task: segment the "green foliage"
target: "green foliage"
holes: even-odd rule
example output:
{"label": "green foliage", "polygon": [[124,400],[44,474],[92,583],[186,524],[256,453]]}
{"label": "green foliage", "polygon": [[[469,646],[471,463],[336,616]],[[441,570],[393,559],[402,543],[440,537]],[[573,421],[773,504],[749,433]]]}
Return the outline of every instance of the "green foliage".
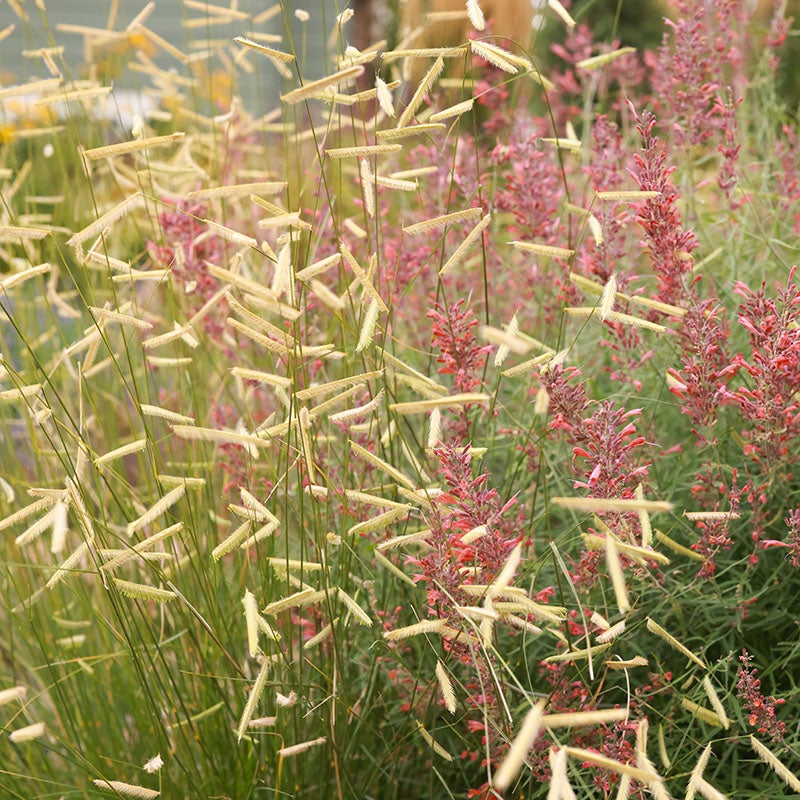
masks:
{"label": "green foliage", "polygon": [[[577,41],[597,56],[608,51],[605,32],[557,29],[574,59],[554,66],[545,92],[535,71],[501,53],[471,65],[477,79],[474,112],[445,118],[442,126],[398,134],[385,106],[404,107],[395,95],[354,97],[353,73],[311,88],[291,56],[316,45],[293,37],[289,4],[280,5],[284,40],[256,36],[267,32],[265,18],[237,21],[251,42],[219,41],[206,20],[203,43],[214,52],[202,70],[140,27],[114,37],[113,56],[148,72],[158,102],[144,119],[107,121],[98,100],[77,95],[63,113],[48,101],[63,92],[95,86],[30,84],[39,105],[7,108],[0,145],[0,793],[5,797],[756,797],[785,793],[779,769],[798,770],[796,598],[800,563],[796,133],[775,90],[775,67],[764,56],[719,68],[744,93],[739,107],[701,87],[665,83],[655,98],[639,56],[623,55],[594,70],[579,64]],[[436,125],[435,112],[473,97],[469,79],[454,72],[432,82],[408,123]],[[262,108],[247,107],[228,93],[249,71],[287,73]],[[544,715],[504,788],[497,784],[528,714]],[[340,24],[327,18],[335,72],[359,56],[346,50]],[[150,60],[154,48],[179,61],[172,73]],[[390,56],[367,66],[391,85]],[[770,748],[773,760],[753,751],[750,735]]]}

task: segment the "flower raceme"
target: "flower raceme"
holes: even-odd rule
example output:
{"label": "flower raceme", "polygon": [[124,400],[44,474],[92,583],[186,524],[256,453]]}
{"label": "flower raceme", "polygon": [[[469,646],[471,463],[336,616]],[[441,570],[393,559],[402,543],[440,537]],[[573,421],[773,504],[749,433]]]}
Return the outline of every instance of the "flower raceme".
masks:
{"label": "flower raceme", "polygon": [[670,391],[682,400],[681,412],[690,417],[694,425],[693,432],[700,441],[714,441],[711,431],[716,422],[718,407],[725,394],[725,388],[736,370],[731,366],[727,348],[730,327],[724,317],[724,313],[713,298],[690,304],[679,332],[681,342],[681,369],[669,369],[667,373]]}
{"label": "flower raceme", "polygon": [[440,375],[453,375],[456,389],[460,392],[472,392],[481,382],[480,371],[486,362],[486,354],[492,349],[487,346],[479,347],[475,337],[474,329],[479,323],[472,308],[464,308],[464,299],[456,301],[448,310],[440,303],[435,303],[432,311],[427,314],[433,321],[431,337],[439,353],[436,361],[443,366],[439,367]]}
{"label": "flower raceme", "polygon": [[[488,585],[494,582],[507,563],[512,552],[520,540],[517,515],[509,513],[516,503],[516,496],[504,502],[497,491],[489,485],[489,474],[485,472],[473,476],[470,448],[456,444],[442,444],[434,450],[445,491],[434,500],[430,513],[425,514],[431,530],[426,540],[429,550],[415,562],[422,568],[420,578],[426,585],[429,616],[443,621],[453,630],[461,630],[465,624],[461,608],[475,602],[465,587],[469,585]],[[469,666],[470,672],[464,680],[467,705],[481,713],[480,720],[468,720],[467,725],[472,732],[481,732],[486,750],[496,755],[505,751],[505,742],[500,732],[503,727],[502,705],[491,675],[496,666],[490,649],[476,650],[464,640],[447,636],[444,645],[451,660]]]}
{"label": "flower raceme", "polygon": [[583,418],[583,413],[589,402],[584,385],[578,381],[581,374],[577,368],[556,365],[547,369],[540,377],[540,384],[547,394],[548,400],[548,409],[551,416],[550,428],[564,430],[568,437],[576,437]]}
{"label": "flower raceme", "polygon": [[658,299],[668,304],[679,304],[689,291],[683,283],[691,268],[691,253],[698,245],[693,231],[684,228],[678,206],[679,195],[669,178],[676,168],[667,164],[667,153],[655,134],[656,118],[650,111],[644,111],[640,115],[632,108],[636,121],[636,128],[642,140],[642,150],[634,156],[634,168],[630,173],[641,191],[658,192],[657,196],[636,205],[636,220],[645,233],[646,245],[653,269],[658,279]]}
{"label": "flower raceme", "polygon": [[748,721],[750,725],[756,727],[759,733],[767,734],[771,737],[772,741],[779,742],[783,740],[786,730],[786,724],[776,717],[776,707],[786,702],[784,699],[777,699],[772,696],[763,696],[761,689],[761,680],[757,678],[758,670],[751,667],[753,657],[744,649],[739,657],[741,664],[738,670],[738,680],[736,686],[737,694],[748,713]]}
{"label": "flower raceme", "polygon": [[751,356],[739,354],[734,359],[734,365],[749,375],[753,388],[741,387],[727,395],[729,400],[738,405],[742,413],[755,427],[751,437],[753,444],[747,449],[752,453],[759,448],[754,442],[765,441],[779,455],[787,455],[790,433],[796,430],[800,420],[800,407],[796,395],[800,374],[800,328],[797,321],[800,310],[800,289],[796,281],[797,268],[793,267],[785,288],[779,289],[776,301],[768,298],[764,284],[757,292],[738,281],[734,291],[744,298],[737,321],[750,334]]}
{"label": "flower raceme", "polygon": [[633,489],[647,477],[649,465],[645,464],[637,466],[631,462],[632,451],[646,443],[645,437],[638,435],[634,419],[642,413],[640,409],[626,410],[614,407],[612,401],[603,401],[592,415],[584,420],[579,433],[578,443],[573,449],[573,459],[580,458],[586,460],[591,468],[584,481],[575,481],[574,487],[588,489],[595,498],[632,497]]}
{"label": "flower raceme", "polygon": [[[541,376],[540,381],[549,398],[549,410],[552,416],[550,428],[565,431],[566,438],[573,444],[573,466],[583,475],[583,479],[575,482],[575,487],[588,489],[594,498],[632,497],[635,487],[647,477],[649,465],[635,463],[634,451],[646,443],[646,439],[638,434],[634,420],[642,413],[640,409],[625,410],[617,407],[610,401],[600,402],[592,414],[585,416],[585,411],[589,405],[584,386],[575,380],[581,375],[577,369],[554,366]],[[582,468],[576,465],[577,458],[588,462]]]}
{"label": "flower raceme", "polygon": [[[512,549],[519,541],[519,535],[515,532],[514,519],[508,513],[517,501],[513,497],[504,503],[497,490],[488,486],[489,474],[485,472],[473,477],[469,448],[447,443],[434,450],[445,485],[445,491],[437,498],[430,520],[431,534],[427,541],[433,550],[419,560],[428,589],[429,606],[448,616],[453,615],[452,623],[458,620],[454,607],[450,613],[440,603],[446,601],[466,602],[466,597],[459,587],[465,583],[489,584],[504,565]],[[462,535],[483,526],[487,533],[468,544],[462,541]],[[466,578],[459,570],[466,563],[476,568],[471,576]]]}

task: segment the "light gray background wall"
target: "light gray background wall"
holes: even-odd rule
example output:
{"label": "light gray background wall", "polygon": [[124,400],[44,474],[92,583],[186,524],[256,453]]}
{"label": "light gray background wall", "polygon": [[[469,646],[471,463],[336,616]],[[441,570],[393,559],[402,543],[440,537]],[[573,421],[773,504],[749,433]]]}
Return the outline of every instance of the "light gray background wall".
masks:
{"label": "light gray background wall", "polygon": [[[32,0],[19,0],[30,16],[30,22],[22,22],[5,0],[0,0],[0,30],[13,23],[16,27],[13,34],[0,43],[0,73],[4,85],[21,82],[32,77],[49,77],[40,59],[22,58],[22,50],[57,44],[66,46],[64,58],[76,76],[82,57],[82,36],[56,30],[58,22],[105,28],[112,0],[46,0],[47,18],[46,23]],[[338,11],[347,6],[347,0],[283,0],[288,11],[296,46],[300,53],[302,25],[292,13],[299,8],[307,10],[312,17],[307,25],[306,63],[303,69],[303,77],[314,78],[325,74],[324,43]],[[190,40],[213,38],[233,38],[249,29],[251,23],[244,21],[204,28],[185,29],[181,23],[183,19],[202,17],[202,12],[185,7],[181,0],[156,0],[156,8],[144,24],[187,53]],[[251,56],[251,62],[260,66],[258,80],[247,80],[241,88],[248,105],[258,102],[259,95],[265,92],[278,92],[282,87],[282,81],[270,65]],[[115,30],[122,30],[146,6],[146,0],[120,0]],[[239,0],[239,9],[255,15],[275,5],[275,0]],[[135,72],[120,76],[115,85],[122,88],[135,88],[143,80]],[[264,32],[285,34],[283,19],[280,15],[258,28]],[[178,63],[169,57],[159,56],[156,62],[167,69]],[[231,0],[215,0],[216,5],[227,6]]]}

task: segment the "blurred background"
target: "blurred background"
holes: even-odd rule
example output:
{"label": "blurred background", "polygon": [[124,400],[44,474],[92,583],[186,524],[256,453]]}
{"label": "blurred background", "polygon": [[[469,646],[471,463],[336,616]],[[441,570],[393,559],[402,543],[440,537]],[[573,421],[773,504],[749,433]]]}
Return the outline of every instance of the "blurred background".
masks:
{"label": "blurred background", "polygon": [[[147,28],[194,59],[191,70],[214,86],[215,104],[221,109],[233,93],[241,95],[252,112],[274,107],[285,80],[261,61],[253,71],[231,70],[222,54],[235,36],[255,31],[263,35],[284,38],[272,46],[287,49],[287,31],[291,32],[302,77],[313,79],[327,73],[340,44],[329,36],[339,12],[350,7],[356,14],[344,29],[344,42],[361,50],[383,39],[390,48],[400,41],[404,9],[406,27],[416,22],[426,9],[463,9],[463,0],[289,0],[282,4],[264,0],[220,0],[212,5],[199,0],[82,0],[46,0],[47,13],[43,14],[33,0],[0,0],[0,83],[5,86],[48,75],[37,49],[44,47],[64,47],[56,57],[66,74],[75,79],[88,76],[87,62],[94,62],[95,76],[114,83],[116,89],[133,90],[146,83],[136,62],[143,52],[160,70],[186,69],[177,60],[151,41],[146,41],[131,23],[152,6],[142,21]],[[665,29],[663,19],[675,10],[669,0],[575,0],[563,3],[578,22],[588,24],[596,40],[644,49],[658,47]],[[528,18],[535,20],[527,41],[541,66],[554,57],[549,47],[564,35],[564,26],[551,11],[541,11],[547,0],[482,0],[485,8],[510,17],[515,6],[526,5]],[[754,12],[766,32],[778,0],[727,0]],[[104,45],[88,53],[82,28],[113,31],[117,34]],[[788,94],[798,93],[797,57],[787,56],[783,68],[783,84]],[[788,49],[798,50],[798,38],[790,37]],[[525,44],[524,30],[514,36],[520,44]],[[787,9],[796,11],[798,0],[789,0]],[[374,67],[367,66],[367,78],[374,76]],[[213,56],[205,59],[201,53],[211,50]],[[230,11],[227,15],[220,14],[221,7]]]}
{"label": "blurred background", "polygon": [[[338,11],[351,7],[356,15],[345,29],[346,43],[362,49],[381,39],[386,39],[390,47],[398,41],[402,0],[292,0],[284,4],[285,10],[267,0],[239,0],[231,6],[223,0],[210,6],[207,14],[201,10],[202,2],[183,3],[178,0],[157,0],[143,24],[186,53],[202,51],[209,41],[228,40],[249,30],[251,23],[244,15],[263,16],[272,9],[278,12],[257,27],[259,31],[285,36],[286,25],[290,27],[296,46],[301,47],[305,33],[306,48],[303,75],[318,77],[326,71],[326,41]],[[32,0],[0,0],[0,33],[13,24],[14,28],[0,44],[0,78],[4,86],[43,75],[41,59],[30,52],[42,47],[63,46],[63,58],[78,78],[86,56],[80,27],[123,32],[148,4],[141,0],[46,0],[47,15],[43,15]],[[651,0],[584,0],[574,4],[573,16],[590,24],[599,39],[618,37],[626,44],[651,46],[659,41],[663,15],[662,3]],[[123,69],[114,79],[118,86],[134,89],[139,81],[135,72]],[[224,5],[240,12],[243,19],[225,18],[212,9]],[[154,52],[153,57],[158,65],[168,69],[176,64],[162,53]],[[298,10],[307,12],[310,18],[304,23],[295,15]],[[28,18],[22,20],[12,6],[17,5]],[[276,87],[280,82],[279,76],[270,74]],[[501,0],[511,6],[520,0]],[[426,8],[437,0],[423,0]],[[536,7],[538,0],[522,0]],[[543,14],[541,20],[551,19],[553,14]],[[550,23],[558,30],[560,26],[557,20]],[[109,42],[109,58],[114,49]],[[122,42],[116,48],[121,56]]]}

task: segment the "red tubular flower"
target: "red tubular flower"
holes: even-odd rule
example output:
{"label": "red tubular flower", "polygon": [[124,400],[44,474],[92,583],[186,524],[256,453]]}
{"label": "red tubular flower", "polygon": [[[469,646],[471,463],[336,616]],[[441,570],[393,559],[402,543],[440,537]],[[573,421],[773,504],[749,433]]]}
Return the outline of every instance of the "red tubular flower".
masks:
{"label": "red tubular flower", "polygon": [[738,669],[737,694],[749,715],[748,720],[750,725],[756,728],[758,732],[769,735],[773,741],[778,742],[783,740],[786,729],[786,725],[776,717],[776,706],[783,704],[785,700],[769,696],[765,697],[761,691],[761,680],[756,677],[758,670],[750,667],[752,656],[744,649],[739,659],[742,665]]}
{"label": "red tubular flower", "polygon": [[614,407],[609,400],[599,405],[591,416],[583,420],[577,432],[577,443],[573,450],[573,459],[581,458],[589,463],[580,469],[586,479],[574,482],[575,487],[588,489],[591,496],[600,498],[631,497],[635,486],[645,480],[649,468],[648,464],[636,464],[631,457],[632,451],[646,443],[646,439],[638,434],[633,420],[640,415],[641,409],[626,410]]}
{"label": "red tubular flower", "polygon": [[726,350],[729,328],[720,308],[710,299],[690,305],[679,333],[681,340],[681,369],[668,369],[668,375],[671,392],[682,400],[681,411],[690,417],[695,427],[693,432],[699,440],[711,443],[715,441],[711,430],[717,419],[717,410],[725,392],[725,387],[736,369],[732,367]]}
{"label": "red tubular flower", "polygon": [[737,141],[737,127],[736,110],[743,99],[734,99],[729,91],[727,100],[717,97],[713,110],[714,114],[719,118],[721,125],[722,141],[717,148],[722,157],[722,161],[717,178],[718,185],[725,193],[732,208],[737,208],[744,204],[744,197],[733,197],[733,190],[737,182],[736,173],[736,167],[741,146]]}
{"label": "red tubular flower", "polygon": [[646,60],[651,69],[651,81],[654,93],[673,132],[675,144],[680,147],[706,143],[725,127],[724,119],[717,114],[715,102],[722,86],[732,85],[739,92],[747,81],[742,72],[743,52],[749,45],[745,32],[748,28],[744,5],[734,0],[717,0],[713,4],[694,0],[675,0],[675,19],[665,21],[671,32],[656,53],[647,55]]}
{"label": "red tubular flower", "polygon": [[789,529],[789,537],[788,542],[779,543],[789,548],[787,559],[795,568],[800,567],[800,508],[792,509],[784,520]]}
{"label": "red tubular flower", "polygon": [[589,402],[583,384],[574,382],[580,375],[580,371],[573,367],[564,368],[558,365],[550,368],[540,376],[541,386],[546,390],[549,400],[548,410],[551,415],[550,428],[564,430],[569,434],[574,433],[581,423],[583,418],[583,413]]}
{"label": "red tubular flower", "polygon": [[540,141],[543,131],[537,127],[526,139],[514,138],[502,155],[502,159],[509,167],[505,185],[498,189],[494,199],[494,205],[497,211],[512,213],[516,222],[508,228],[515,236],[527,240],[553,244],[561,243],[558,209],[564,199],[563,177],[558,159],[550,152],[542,149]]}
{"label": "red tubular flower", "polygon": [[[515,528],[515,518],[508,513],[516,501],[515,497],[504,503],[496,490],[488,486],[488,473],[483,473],[473,477],[469,449],[455,445],[443,445],[434,451],[440,462],[440,471],[445,484],[445,492],[437,498],[436,507],[429,520],[431,533],[427,540],[432,550],[419,560],[428,588],[428,600],[432,613],[442,616],[455,626],[460,625],[459,616],[452,603],[467,603],[467,598],[460,586],[465,583],[490,583],[505,563],[510,552],[520,539]],[[479,526],[486,526],[487,533],[469,545],[460,541],[463,534]],[[467,578],[459,569],[467,563],[476,569]]]}
{"label": "red tubular flower", "polygon": [[786,286],[778,290],[776,300],[767,296],[765,285],[755,292],[740,281],[733,290],[745,299],[739,310],[738,322],[750,335],[750,354],[737,354],[731,366],[746,373],[749,378],[748,385],[724,392],[726,401],[736,405],[749,426],[743,433],[746,453],[773,474],[797,460],[794,444],[800,434],[800,402],[797,397],[797,387],[800,383],[800,288],[796,280],[797,267],[790,271]]}
{"label": "red tubular flower", "polygon": [[[696,525],[701,534],[699,540],[691,545],[692,549],[704,556],[704,561],[698,573],[698,578],[711,578],[716,570],[715,556],[721,551],[729,550],[734,545],[730,533],[730,525],[738,514],[742,499],[747,497],[752,488],[750,482],[738,487],[738,471],[734,469],[730,485],[721,479],[715,481],[712,474],[714,468],[709,466],[705,471],[698,473],[692,494],[704,506],[708,503],[713,511],[723,510],[728,512],[727,516],[719,519],[697,521]],[[720,509],[720,500],[712,501],[715,496],[723,499],[724,508]]]}
{"label": "red tubular flower", "polygon": [[643,142],[642,152],[634,156],[635,167],[629,172],[641,190],[659,192],[658,196],[635,205],[636,221],[644,230],[647,249],[659,286],[658,299],[669,304],[679,304],[690,291],[684,284],[684,278],[689,274],[691,267],[691,253],[698,244],[693,231],[684,229],[678,207],[678,195],[669,178],[675,168],[667,165],[666,153],[654,132],[656,117],[646,110],[640,116],[633,110],[637,123],[636,127]]}
{"label": "red tubular flower", "polygon": [[436,362],[442,365],[439,370],[439,374],[453,374],[456,389],[461,392],[472,392],[481,382],[480,372],[485,363],[485,357],[491,348],[487,346],[478,346],[473,330],[479,322],[471,309],[464,309],[464,300],[460,299],[448,309],[439,303],[435,303],[434,309],[427,314],[433,320],[432,331],[433,344],[440,351]]}
{"label": "red tubular flower", "polygon": [[[158,241],[148,241],[147,248],[150,257],[160,266],[169,269],[172,280],[180,287],[180,294],[187,297],[189,309],[193,312],[202,307],[219,288],[218,280],[209,273],[207,263],[223,264],[225,252],[224,243],[219,237],[210,234],[208,228],[202,221],[207,215],[206,207],[200,203],[180,199],[174,206],[158,215],[162,238]],[[227,305],[223,302],[218,305],[216,314],[206,314],[203,318],[203,325],[207,333],[219,341],[225,328],[224,320],[227,314]]]}

